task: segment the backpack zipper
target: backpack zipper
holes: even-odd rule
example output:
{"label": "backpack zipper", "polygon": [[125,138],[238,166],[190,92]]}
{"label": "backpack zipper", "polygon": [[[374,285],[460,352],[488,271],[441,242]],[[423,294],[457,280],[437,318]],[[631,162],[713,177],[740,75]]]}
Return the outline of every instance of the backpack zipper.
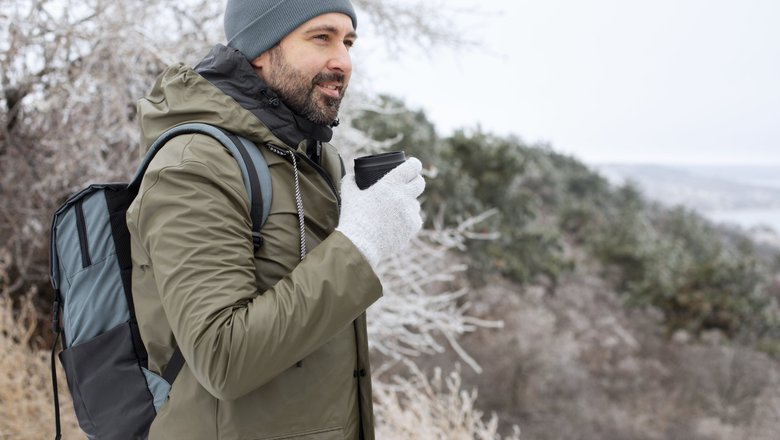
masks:
{"label": "backpack zipper", "polygon": [[84,199],[82,198],[75,203],[75,210],[77,229],[81,251],[82,267],[85,268],[90,267],[92,263],[89,253],[85,218],[83,210],[83,206]]}

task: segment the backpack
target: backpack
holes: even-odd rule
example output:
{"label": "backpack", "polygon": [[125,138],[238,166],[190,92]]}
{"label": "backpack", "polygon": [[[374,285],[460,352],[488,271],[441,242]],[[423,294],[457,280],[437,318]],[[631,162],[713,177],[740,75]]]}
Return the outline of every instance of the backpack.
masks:
{"label": "backpack", "polygon": [[50,274],[55,293],[52,325],[56,335],[51,354],[51,363],[54,394],[56,440],[61,438],[61,431],[54,356],[58,340],[62,336],[62,350],[59,354],[80,426],[89,439],[138,439],[147,437],[149,428],[157,412],[165,402],[170,388],[184,361],[178,347],[161,377],[148,370],[147,355],[137,326],[131,288],[132,270],[129,234],[126,223],[126,211],[138,193],[144,173],[155,155],[169,140],[178,135],[197,133],[211,136],[224,145],[238,162],[251,204],[253,246],[256,251],[262,244],[260,229],[267,219],[272,197],[270,173],[260,150],[250,141],[210,125],[198,123],[177,126],[167,131],[156,140],[146,155],[130,183],[93,184],[72,196],[56,211],[52,224],[50,250]]}

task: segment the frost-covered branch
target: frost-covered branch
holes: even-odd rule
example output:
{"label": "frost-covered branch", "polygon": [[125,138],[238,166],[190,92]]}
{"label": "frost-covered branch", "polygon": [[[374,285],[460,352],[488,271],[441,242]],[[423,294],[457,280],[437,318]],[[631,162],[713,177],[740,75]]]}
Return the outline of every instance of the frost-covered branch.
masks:
{"label": "frost-covered branch", "polygon": [[480,366],[461,347],[457,341],[460,336],[480,328],[502,328],[503,322],[479,319],[468,314],[470,303],[465,299],[468,289],[457,287],[456,275],[466,269],[465,264],[454,264],[455,256],[452,251],[462,244],[471,227],[477,224],[475,219],[470,219],[455,227],[432,230],[423,230],[407,250],[402,253],[391,256],[382,261],[377,270],[384,286],[384,297],[369,310],[369,334],[371,338],[371,347],[386,356],[391,362],[427,354],[442,353],[446,347],[439,341],[443,339],[474,371],[481,372]]}
{"label": "frost-covered branch", "polygon": [[0,0],[0,168],[0,195],[4,202],[4,209],[14,221],[0,223],[0,237],[14,253],[15,275],[25,282],[44,282],[46,275],[45,259],[47,231],[52,212],[65,195],[91,180],[126,180],[137,164],[139,155],[135,102],[148,91],[156,76],[168,62],[203,52],[211,42],[204,29],[218,29],[215,23],[209,24],[220,8],[202,0],[184,0],[193,20],[172,20],[177,13],[170,2],[159,0],[116,2],[101,0]]}
{"label": "frost-covered branch", "polygon": [[466,240],[495,240],[499,238],[499,233],[495,231],[487,232],[474,232],[473,229],[478,224],[499,213],[497,209],[493,208],[463,221],[454,228],[445,228],[441,216],[437,217],[434,221],[434,229],[427,231],[432,240],[448,248],[457,249],[461,251],[466,251]]}
{"label": "frost-covered branch", "polygon": [[438,46],[459,47],[474,44],[464,37],[464,32],[455,25],[454,16],[460,12],[453,9],[452,5],[442,0],[398,0],[394,1],[374,0],[353,0],[362,16],[366,16],[372,31],[381,36],[390,52],[397,52],[405,49],[411,43],[425,50],[430,50]]}
{"label": "frost-covered branch", "polygon": [[352,169],[352,158],[363,155],[391,150],[393,146],[402,140],[401,135],[384,141],[378,141],[372,138],[371,134],[357,128],[353,125],[353,121],[367,108],[372,108],[382,109],[377,98],[360,89],[351,87],[347,98],[343,101],[339,118],[340,123],[334,133],[334,142],[338,147],[348,169]]}

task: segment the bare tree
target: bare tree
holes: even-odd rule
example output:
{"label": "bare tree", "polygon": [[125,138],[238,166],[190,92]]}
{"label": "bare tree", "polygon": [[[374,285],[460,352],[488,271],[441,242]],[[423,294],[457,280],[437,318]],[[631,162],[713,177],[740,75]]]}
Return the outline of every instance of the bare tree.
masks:
{"label": "bare tree", "polygon": [[377,33],[392,52],[399,52],[403,47],[416,46],[425,50],[429,50],[443,46],[457,47],[465,45],[473,44],[458,27],[454,25],[454,17],[459,11],[453,10],[452,4],[441,0],[397,0],[393,1],[373,0],[354,0],[354,4],[362,11],[361,17],[367,17],[369,24],[369,32]]}
{"label": "bare tree", "polygon": [[181,55],[205,46],[211,35],[202,29],[216,28],[210,24],[220,13],[206,1],[189,2],[200,15],[192,17],[158,0],[125,2],[57,0],[1,0],[0,85],[0,193],[3,203],[0,237],[4,247],[12,249],[14,281],[8,290],[13,293],[32,283],[45,284],[47,273],[47,230],[53,210],[65,196],[89,180],[124,178],[137,163],[135,101],[145,93],[155,75]]}

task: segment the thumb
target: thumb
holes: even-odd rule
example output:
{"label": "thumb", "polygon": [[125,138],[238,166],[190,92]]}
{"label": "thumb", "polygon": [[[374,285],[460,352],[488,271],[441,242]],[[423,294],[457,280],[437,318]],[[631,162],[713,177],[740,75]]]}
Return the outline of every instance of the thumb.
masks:
{"label": "thumb", "polygon": [[355,179],[354,173],[344,175],[341,181],[341,192],[343,193],[347,192],[351,192],[358,189]]}

